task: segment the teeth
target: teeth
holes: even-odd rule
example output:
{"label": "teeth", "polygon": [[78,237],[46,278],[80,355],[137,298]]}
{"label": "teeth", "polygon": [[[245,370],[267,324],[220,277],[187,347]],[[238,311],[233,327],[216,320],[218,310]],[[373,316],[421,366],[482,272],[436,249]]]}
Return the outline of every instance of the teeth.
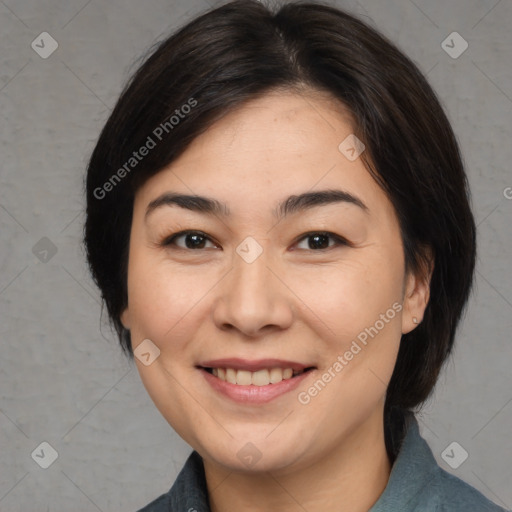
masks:
{"label": "teeth", "polygon": [[212,374],[222,380],[232,384],[243,385],[250,385],[263,386],[271,384],[275,384],[288,379],[303,372],[303,370],[295,371],[291,368],[278,368],[264,369],[253,372],[245,370],[237,370],[230,368],[212,368]]}
{"label": "teeth", "polygon": [[233,369],[226,369],[225,380],[230,383],[232,384],[236,384],[236,380],[237,372]]}
{"label": "teeth", "polygon": [[252,374],[250,371],[242,370],[238,370],[236,373],[236,384],[241,385],[248,385],[252,384]]}
{"label": "teeth", "polygon": [[268,385],[270,382],[269,372],[267,369],[263,369],[256,372],[253,372],[251,378],[252,376],[251,382],[253,385],[260,386]]}
{"label": "teeth", "polygon": [[283,370],[279,368],[274,368],[270,370],[270,374],[269,379],[270,379],[270,383],[274,384],[279,382],[283,380]]}

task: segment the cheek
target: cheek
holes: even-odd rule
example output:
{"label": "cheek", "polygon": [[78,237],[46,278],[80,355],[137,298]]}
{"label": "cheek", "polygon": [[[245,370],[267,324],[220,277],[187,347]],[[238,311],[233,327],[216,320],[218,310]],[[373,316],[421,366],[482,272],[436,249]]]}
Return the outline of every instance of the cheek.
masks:
{"label": "cheek", "polygon": [[[330,409],[332,403],[338,404],[340,412],[360,408],[363,415],[373,408],[384,394],[394,368],[401,338],[402,283],[403,277],[402,261],[399,254],[394,257],[384,251],[376,252],[355,261],[331,268],[325,274],[326,278],[304,281],[304,297],[309,297],[311,307],[320,319],[319,339],[324,341],[318,348],[323,354],[320,378],[333,379],[325,393],[316,389],[304,390],[309,396],[318,396],[317,406]],[[317,389],[324,389],[320,382]]]}
{"label": "cheek", "polygon": [[178,352],[190,335],[191,321],[196,313],[198,306],[205,297],[215,282],[212,276],[204,275],[193,269],[184,270],[160,263],[156,263],[140,258],[133,258],[129,268],[128,281],[128,289],[129,305],[132,339],[134,346],[147,337],[158,346],[164,357],[173,352]]}
{"label": "cheek", "polygon": [[399,259],[396,266],[390,264],[390,260],[385,260],[378,256],[358,261],[343,262],[343,264],[324,267],[296,278],[297,290],[305,305],[317,316],[317,320],[333,338],[342,344],[355,337],[366,328],[374,325],[377,320],[391,308],[388,317],[396,318],[396,307],[392,309],[394,304],[400,304],[402,297],[402,271]]}

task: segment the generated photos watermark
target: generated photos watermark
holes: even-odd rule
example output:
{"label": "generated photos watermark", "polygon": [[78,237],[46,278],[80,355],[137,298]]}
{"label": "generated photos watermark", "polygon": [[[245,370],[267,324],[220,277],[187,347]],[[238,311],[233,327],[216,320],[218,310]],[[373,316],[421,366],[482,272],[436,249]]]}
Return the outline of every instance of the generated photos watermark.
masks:
{"label": "generated photos watermark", "polygon": [[299,393],[297,397],[299,402],[303,405],[309,404],[313,398],[317,396],[349,363],[355,356],[359,354],[369,341],[369,336],[372,340],[403,308],[402,304],[395,302],[385,313],[381,313],[378,320],[371,326],[366,328],[357,335],[356,339],[353,340],[349,348],[342,355],[338,355],[336,359],[333,363],[315,382],[315,383],[306,390]]}
{"label": "generated photos watermark", "polygon": [[153,149],[187,116],[198,103],[192,96],[179,109],[175,109],[174,113],[168,120],[161,123],[157,126],[147,138],[143,145],[139,149],[132,152],[132,156],[100,187],[94,189],[93,194],[96,199],[101,200],[119,184],[149,153]]}

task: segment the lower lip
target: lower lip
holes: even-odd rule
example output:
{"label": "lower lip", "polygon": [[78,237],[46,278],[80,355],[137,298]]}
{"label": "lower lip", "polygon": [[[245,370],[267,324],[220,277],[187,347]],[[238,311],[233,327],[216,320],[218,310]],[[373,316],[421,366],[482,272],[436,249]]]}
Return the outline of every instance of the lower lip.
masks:
{"label": "lower lip", "polygon": [[202,368],[200,369],[206,380],[212,387],[216,391],[239,403],[262,404],[267,403],[276,398],[297,388],[314,370],[310,370],[289,379],[285,379],[278,383],[263,386],[249,385],[242,385],[232,384],[222,380]]}

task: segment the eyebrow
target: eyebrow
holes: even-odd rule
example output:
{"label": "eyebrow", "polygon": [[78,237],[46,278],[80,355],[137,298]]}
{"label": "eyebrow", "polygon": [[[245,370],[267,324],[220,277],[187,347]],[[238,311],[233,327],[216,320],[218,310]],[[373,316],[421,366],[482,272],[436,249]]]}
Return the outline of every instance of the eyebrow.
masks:
{"label": "eyebrow", "polygon": [[[345,203],[352,204],[362,209],[363,211],[368,212],[368,208],[361,199],[346,191],[333,189],[319,191],[307,192],[302,194],[290,196],[278,204],[277,208],[272,211],[273,215],[279,219],[320,206],[338,203]],[[230,216],[230,211],[226,204],[212,198],[196,195],[190,195],[178,193],[167,192],[151,201],[147,207],[145,215],[146,220],[151,213],[164,206],[173,206],[175,205],[188,210],[211,215]]]}

